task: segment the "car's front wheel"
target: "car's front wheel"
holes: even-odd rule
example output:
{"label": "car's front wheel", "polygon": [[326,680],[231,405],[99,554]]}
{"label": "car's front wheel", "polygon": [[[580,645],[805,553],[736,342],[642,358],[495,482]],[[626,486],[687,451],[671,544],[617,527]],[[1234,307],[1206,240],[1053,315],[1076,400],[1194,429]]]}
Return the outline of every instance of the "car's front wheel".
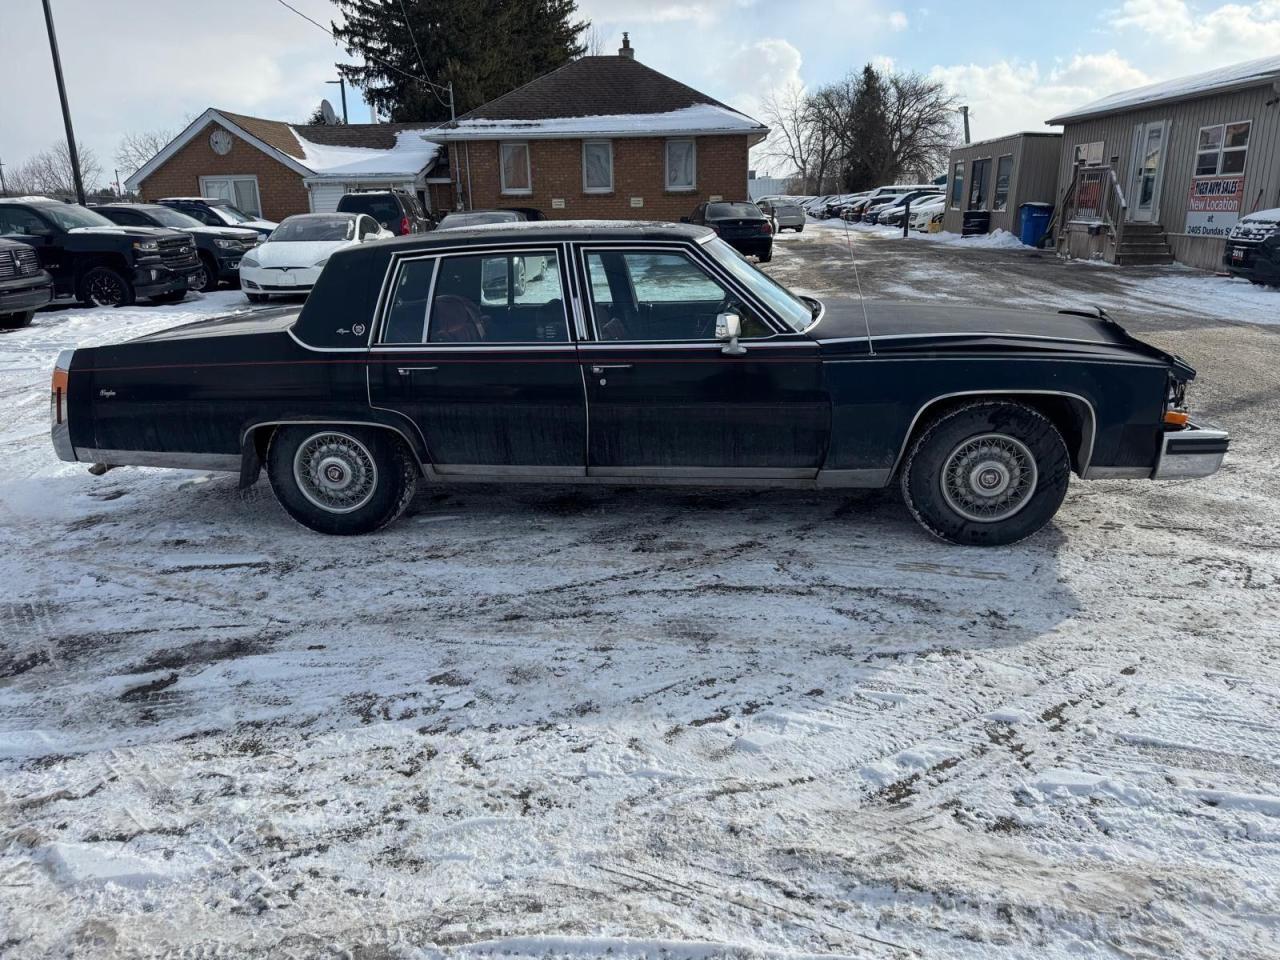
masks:
{"label": "car's front wheel", "polygon": [[189,291],[200,293],[216,289],[218,284],[218,268],[215,259],[206,253],[201,253],[199,259],[199,268],[187,277]]}
{"label": "car's front wheel", "polygon": [[277,499],[294,520],[315,531],[337,535],[352,535],[372,532],[394,521],[403,513],[415,492],[418,469],[409,451],[399,437],[388,431],[365,427],[312,425],[283,427],[273,435],[267,452],[267,472]]}
{"label": "car's front wheel", "polygon": [[81,277],[77,289],[77,297],[83,303],[90,306],[127,306],[135,302],[135,293],[132,284],[119,272],[112,268],[100,265],[91,268]]}
{"label": "car's front wheel", "polygon": [[1065,496],[1071,467],[1069,454],[1061,433],[1048,418],[1025,404],[1006,401],[977,401],[944,413],[925,428],[911,446],[900,480],[903,497],[914,518],[933,535],[955,544],[999,546],[1016,542],[1036,533],[1053,518]]}

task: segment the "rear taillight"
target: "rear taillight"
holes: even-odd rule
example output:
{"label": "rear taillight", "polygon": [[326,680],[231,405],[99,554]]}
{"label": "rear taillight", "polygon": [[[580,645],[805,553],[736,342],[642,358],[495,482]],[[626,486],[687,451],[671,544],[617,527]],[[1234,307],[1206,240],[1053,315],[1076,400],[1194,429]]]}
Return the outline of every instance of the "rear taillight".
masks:
{"label": "rear taillight", "polygon": [[761,232],[766,235],[771,235],[773,231],[772,226],[767,220],[761,224]]}
{"label": "rear taillight", "polygon": [[410,223],[409,218],[406,216],[401,219],[399,230],[399,235],[406,235],[410,233]]}

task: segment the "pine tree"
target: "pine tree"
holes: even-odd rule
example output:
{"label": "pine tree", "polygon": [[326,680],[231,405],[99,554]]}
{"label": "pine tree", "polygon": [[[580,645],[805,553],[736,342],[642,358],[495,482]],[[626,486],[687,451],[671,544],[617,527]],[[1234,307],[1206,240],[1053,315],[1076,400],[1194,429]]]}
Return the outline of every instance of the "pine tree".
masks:
{"label": "pine tree", "polygon": [[422,76],[441,86],[453,82],[456,110],[459,115],[583,54],[581,36],[589,23],[573,20],[577,12],[576,0],[333,0],[344,16],[344,24],[333,23],[334,34],[362,64],[338,64],[341,75],[361,89],[367,102],[394,121],[448,120],[447,95],[415,79]]}
{"label": "pine tree", "polygon": [[854,192],[872,188],[886,182],[891,155],[885,85],[882,77],[872,65],[866,64],[857,82],[849,117],[848,134],[848,149],[843,179],[847,190]]}

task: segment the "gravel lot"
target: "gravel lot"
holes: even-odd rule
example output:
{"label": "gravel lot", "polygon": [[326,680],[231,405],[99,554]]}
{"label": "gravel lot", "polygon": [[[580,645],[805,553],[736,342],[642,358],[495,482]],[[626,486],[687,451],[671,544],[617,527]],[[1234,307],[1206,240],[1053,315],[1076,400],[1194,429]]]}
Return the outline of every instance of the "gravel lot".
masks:
{"label": "gravel lot", "polygon": [[1280,325],[1280,298],[1177,269],[1122,271],[1004,250],[971,249],[817,226],[780,240],[770,273],[819,296],[852,293],[851,247],[868,295],[980,302],[1103,303],[1134,331],[1186,356],[1200,371],[1192,403],[1235,434],[1226,468],[1210,482],[1075,482],[1054,525],[1026,544],[982,552],[928,540],[892,494],[468,487],[423,490],[400,525],[361,540],[322,539],[291,524],[263,482],[243,495],[229,476],[126,468],[96,479],[55,459],[47,441],[47,372],[60,347],[140,333],[245,304],[228,291],[167,308],[45,312],[30,329],[0,336],[0,451],[0,934],[0,957],[560,957],[1274,957],[1280,950]]}

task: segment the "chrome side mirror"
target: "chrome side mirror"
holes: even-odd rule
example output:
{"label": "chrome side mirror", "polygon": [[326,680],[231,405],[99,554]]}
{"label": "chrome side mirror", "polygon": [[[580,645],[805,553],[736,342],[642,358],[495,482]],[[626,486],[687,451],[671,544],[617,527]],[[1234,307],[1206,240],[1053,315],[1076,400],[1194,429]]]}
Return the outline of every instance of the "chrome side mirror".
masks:
{"label": "chrome side mirror", "polygon": [[722,353],[734,356],[745,354],[746,350],[739,342],[741,327],[741,321],[739,315],[735,313],[722,313],[717,315],[716,322],[716,339],[729,341],[722,348]]}

